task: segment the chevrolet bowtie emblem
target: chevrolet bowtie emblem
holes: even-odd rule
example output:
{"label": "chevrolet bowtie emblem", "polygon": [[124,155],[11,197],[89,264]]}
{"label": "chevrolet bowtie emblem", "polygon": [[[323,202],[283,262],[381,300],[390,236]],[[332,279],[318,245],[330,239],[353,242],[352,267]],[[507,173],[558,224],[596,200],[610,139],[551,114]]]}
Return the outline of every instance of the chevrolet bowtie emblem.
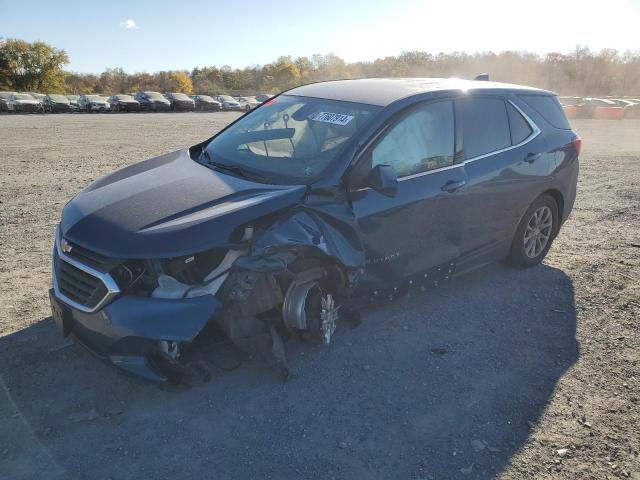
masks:
{"label": "chevrolet bowtie emblem", "polygon": [[69,253],[72,251],[73,247],[72,245],[68,243],[65,239],[62,239],[61,242],[61,250],[65,253]]}

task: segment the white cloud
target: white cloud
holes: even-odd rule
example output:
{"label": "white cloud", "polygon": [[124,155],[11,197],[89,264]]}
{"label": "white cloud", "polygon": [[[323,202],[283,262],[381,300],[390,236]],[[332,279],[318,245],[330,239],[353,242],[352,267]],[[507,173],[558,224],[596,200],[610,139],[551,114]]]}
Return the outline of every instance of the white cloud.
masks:
{"label": "white cloud", "polygon": [[132,30],[139,29],[138,25],[136,23],[133,19],[130,18],[118,24],[123,28],[125,29]]}

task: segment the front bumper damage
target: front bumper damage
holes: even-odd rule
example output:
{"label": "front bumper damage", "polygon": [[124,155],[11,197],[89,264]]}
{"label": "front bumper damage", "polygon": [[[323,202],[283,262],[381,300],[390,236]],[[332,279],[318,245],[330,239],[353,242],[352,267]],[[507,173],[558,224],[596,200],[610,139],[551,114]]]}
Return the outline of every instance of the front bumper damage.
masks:
{"label": "front bumper damage", "polygon": [[168,379],[166,373],[158,366],[158,341],[173,342],[192,342],[220,307],[220,303],[214,296],[206,296],[177,300],[123,296],[116,299],[97,312],[85,312],[72,308],[58,298],[52,288],[49,293],[52,309],[52,316],[65,336],[70,336],[96,356],[113,364],[126,372],[151,380],[164,381]]}
{"label": "front bumper damage", "polygon": [[[175,380],[174,371],[182,366],[181,359],[168,359],[159,346],[173,344],[188,347],[209,323],[213,323],[241,350],[276,368],[285,378],[289,373],[280,326],[291,331],[310,330],[310,320],[303,319],[305,298],[321,275],[311,278],[301,278],[294,288],[287,289],[278,281],[289,280],[293,286],[296,277],[290,268],[297,260],[322,257],[355,267],[346,270],[356,272],[362,253],[342,239],[334,227],[322,220],[322,216],[310,210],[294,210],[261,234],[242,255],[231,255],[226,266],[219,267],[224,274],[216,277],[220,282],[209,294],[186,298],[181,284],[158,287],[164,298],[133,296],[112,287],[106,302],[94,311],[89,311],[69,298],[59,287],[61,279],[56,278],[59,262],[69,262],[73,265],[81,266],[61,249],[61,232],[57,233],[53,259],[53,285],[50,294],[53,317],[65,336],[70,336],[98,357],[129,373],[154,381]],[[327,297],[322,299],[322,317],[315,330],[327,344],[335,327],[337,308],[326,308]],[[103,274],[85,266],[85,272],[103,278]],[[287,310],[284,315],[278,314],[278,306],[284,304]],[[177,298],[165,298],[173,293]],[[338,283],[348,283],[345,278]],[[172,364],[167,371],[167,361]]]}
{"label": "front bumper damage", "polygon": [[[340,197],[328,201],[326,194],[315,196],[301,186],[267,186],[212,171],[192,162],[186,152],[180,151],[139,164],[95,182],[65,207],[54,247],[51,301],[53,314],[65,335],[71,335],[98,356],[131,373],[155,380],[167,380],[167,375],[156,362],[157,354],[184,363],[208,335],[199,336],[208,324],[223,332],[238,349],[275,367],[286,376],[288,369],[281,335],[328,342],[334,329],[340,304],[342,317],[345,311],[343,300],[364,270],[364,255],[351,210]],[[118,269],[129,261],[144,265],[143,289],[119,278]],[[121,182],[138,195],[123,202],[109,195]],[[188,265],[202,265],[197,278],[180,274]],[[128,208],[135,203],[158,206],[153,212]],[[185,183],[190,185],[191,196],[171,195],[172,189],[182,193]],[[138,189],[128,184],[139,177],[147,178]],[[179,355],[175,355],[174,344],[179,344]]]}

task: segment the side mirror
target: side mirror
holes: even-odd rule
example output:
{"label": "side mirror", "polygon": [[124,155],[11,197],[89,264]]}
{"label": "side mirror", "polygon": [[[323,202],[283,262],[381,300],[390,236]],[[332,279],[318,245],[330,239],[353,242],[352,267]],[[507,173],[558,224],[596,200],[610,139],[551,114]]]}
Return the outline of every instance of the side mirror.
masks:
{"label": "side mirror", "polygon": [[394,168],[389,165],[376,165],[367,175],[365,178],[365,184],[369,187],[384,195],[391,197],[395,196],[397,193],[397,175]]}

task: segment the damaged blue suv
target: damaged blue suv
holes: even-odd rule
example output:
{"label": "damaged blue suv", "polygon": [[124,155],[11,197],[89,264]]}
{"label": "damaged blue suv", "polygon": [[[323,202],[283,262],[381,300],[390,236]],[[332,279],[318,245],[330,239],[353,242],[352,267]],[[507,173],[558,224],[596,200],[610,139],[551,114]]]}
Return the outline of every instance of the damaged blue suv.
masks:
{"label": "damaged blue suv", "polygon": [[330,342],[338,321],[355,311],[356,298],[402,292],[417,286],[438,285],[479,265],[507,258],[517,268],[540,264],[571,210],[575,199],[581,141],[570,127],[555,94],[543,90],[494,82],[451,79],[362,79],[319,83],[293,88],[252,110],[211,138],[195,146],[138,163],[98,179],[65,205],[55,239],[50,297],[54,317],[65,335],[70,335],[100,357],[129,372],[154,380],[167,380],[186,367],[190,347],[207,326],[217,327],[237,346],[287,371],[282,336]]}

